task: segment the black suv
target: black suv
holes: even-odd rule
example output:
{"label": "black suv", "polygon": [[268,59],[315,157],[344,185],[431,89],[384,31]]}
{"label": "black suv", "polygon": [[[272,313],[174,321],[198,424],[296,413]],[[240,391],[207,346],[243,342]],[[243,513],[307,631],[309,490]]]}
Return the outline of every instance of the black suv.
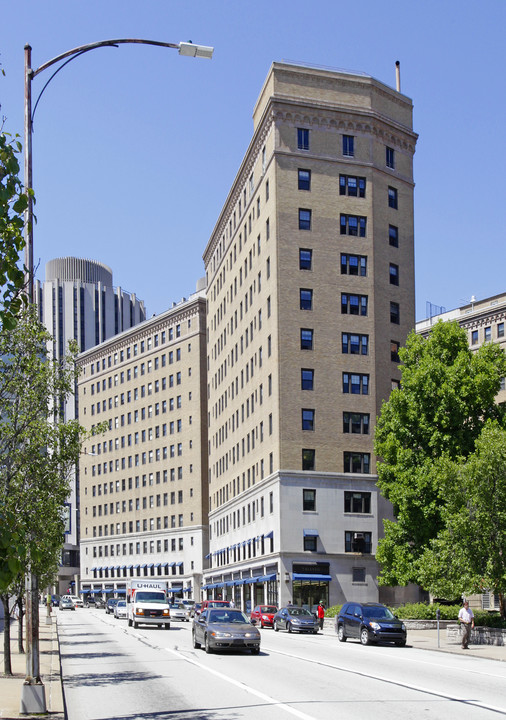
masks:
{"label": "black suv", "polygon": [[367,645],[376,641],[392,642],[399,646],[404,646],[406,642],[406,628],[403,622],[393,615],[391,611],[384,605],[375,603],[363,603],[349,602],[344,604],[336,619],[336,631],[339,641],[344,642],[349,638],[359,639],[362,644]]}

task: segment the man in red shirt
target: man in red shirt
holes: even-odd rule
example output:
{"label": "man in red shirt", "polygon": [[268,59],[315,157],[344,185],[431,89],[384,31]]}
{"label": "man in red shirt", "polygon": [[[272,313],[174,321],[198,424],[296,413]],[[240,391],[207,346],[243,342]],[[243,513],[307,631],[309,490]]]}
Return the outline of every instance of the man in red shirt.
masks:
{"label": "man in red shirt", "polygon": [[320,601],[320,602],[317,609],[317,614],[319,622],[320,630],[323,630],[324,619],[325,615],[325,607],[323,601]]}

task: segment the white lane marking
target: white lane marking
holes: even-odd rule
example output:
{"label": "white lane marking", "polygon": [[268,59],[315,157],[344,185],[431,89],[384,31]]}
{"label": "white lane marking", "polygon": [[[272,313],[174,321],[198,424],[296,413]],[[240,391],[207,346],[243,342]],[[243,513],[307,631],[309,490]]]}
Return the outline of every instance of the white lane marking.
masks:
{"label": "white lane marking", "polygon": [[[447,694],[421,686],[395,680],[379,675],[374,675],[346,667],[323,661],[313,659],[278,650],[268,650],[271,652],[307,662],[310,662],[344,672],[359,675],[369,679],[372,679],[406,688],[454,701],[462,703],[466,705],[471,705],[506,715],[506,708],[487,704],[482,702]],[[264,647],[264,651],[268,649]]]}
{"label": "white lane marking", "polygon": [[[498,673],[486,672],[465,666],[449,665],[442,663],[428,661],[415,658],[407,657],[408,650],[427,652],[439,652],[431,648],[419,648],[411,647],[402,649],[402,654],[393,652],[392,649],[377,647],[375,650],[375,655],[382,651],[381,655],[387,657],[391,660],[400,660],[402,665],[405,662],[409,662],[428,665],[432,667],[440,667],[446,670],[454,670],[458,672],[464,671],[471,673],[499,679],[506,679],[506,666],[505,672],[497,674]],[[462,658],[463,662],[481,661],[490,659],[471,655]],[[363,650],[362,646],[358,644],[352,644],[347,647],[355,647],[358,652]],[[262,648],[271,652],[278,652],[276,649],[267,647],[262,642]],[[321,638],[333,639],[333,636],[326,636],[322,634]],[[489,660],[493,663],[499,663],[495,660]],[[448,656],[452,653],[446,653]]]}
{"label": "white lane marking", "polygon": [[169,648],[163,648],[168,652],[183,660],[192,664],[203,670],[208,672],[248,693],[253,695],[264,701],[270,705],[274,705],[279,708],[293,715],[301,720],[317,720],[316,718],[293,708],[288,705],[249,686],[207,666],[193,659],[186,656],[180,652]]}

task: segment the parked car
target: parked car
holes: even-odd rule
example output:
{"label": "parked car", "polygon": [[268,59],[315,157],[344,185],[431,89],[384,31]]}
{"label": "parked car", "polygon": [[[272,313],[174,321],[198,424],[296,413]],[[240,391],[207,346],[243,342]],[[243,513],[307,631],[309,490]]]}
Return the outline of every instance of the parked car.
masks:
{"label": "parked car", "polygon": [[183,603],[174,603],[169,606],[170,610],[170,618],[179,620],[183,622],[190,622],[190,609],[186,607]]}
{"label": "parked car", "polygon": [[209,608],[226,608],[230,607],[230,602],[225,600],[204,600],[202,603],[202,607],[201,612]]}
{"label": "parked car", "polygon": [[97,601],[95,595],[91,594],[88,594],[85,599],[84,602],[84,606],[88,608],[91,607],[96,607],[97,605]]}
{"label": "parked car", "polygon": [[109,598],[106,603],[106,613],[109,614],[114,613],[114,609],[115,605],[119,602],[118,598]]}
{"label": "parked car", "polygon": [[95,607],[98,609],[104,609],[106,605],[104,600],[100,597],[98,596],[94,596],[96,597],[95,602]]}
{"label": "parked car", "polygon": [[222,606],[221,608],[213,608],[204,610],[200,615],[195,617],[193,621],[192,633],[193,647],[198,649],[203,645],[207,654],[216,650],[227,649],[248,649],[253,654],[259,654],[261,637],[259,630],[251,624],[247,617],[242,611]]}
{"label": "parked car", "polygon": [[191,612],[191,616],[192,618],[199,615],[202,610],[202,603],[195,603],[192,607]]}
{"label": "parked car", "polygon": [[273,619],[278,610],[277,606],[269,605],[257,605],[251,613],[251,619],[257,621],[261,628],[263,628],[266,626],[273,627]]}
{"label": "parked car", "polygon": [[58,595],[51,595],[51,603],[53,607],[57,607],[59,606],[60,596]]}
{"label": "parked car", "polygon": [[76,608],[81,607],[81,609],[84,605],[84,603],[82,597],[73,595],[70,595],[74,604]]}
{"label": "parked car", "polygon": [[75,611],[75,605],[71,597],[71,596],[66,595],[68,596],[63,596],[60,598],[59,605],[59,609],[60,611],[67,610]]}
{"label": "parked car", "polygon": [[191,614],[191,612],[195,604],[195,601],[193,600],[192,600],[185,599],[181,600],[182,604],[190,611],[190,616]]}
{"label": "parked car", "polygon": [[312,613],[305,609],[297,606],[288,606],[278,610],[273,619],[273,625],[275,632],[281,629],[286,630],[290,633],[295,631],[300,632],[311,632],[317,635],[319,627],[318,620]]}
{"label": "parked car", "polygon": [[336,619],[336,632],[340,641],[344,642],[349,638],[357,639],[364,645],[377,641],[392,642],[399,646],[405,646],[407,634],[405,624],[395,616],[385,605],[374,603],[363,603],[349,602],[344,604]]}
{"label": "parked car", "polygon": [[125,600],[118,600],[114,607],[114,617],[117,618],[125,618],[127,617],[127,613],[126,602]]}

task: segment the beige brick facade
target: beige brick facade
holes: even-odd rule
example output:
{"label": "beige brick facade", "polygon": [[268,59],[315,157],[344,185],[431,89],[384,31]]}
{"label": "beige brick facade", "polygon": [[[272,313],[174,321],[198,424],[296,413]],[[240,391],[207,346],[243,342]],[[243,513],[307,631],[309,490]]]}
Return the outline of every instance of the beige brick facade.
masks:
{"label": "beige brick facade", "polygon": [[[369,599],[377,599],[374,552],[381,526],[372,443],[375,417],[399,374],[392,342],[402,344],[414,323],[413,156],[417,137],[412,130],[412,101],[370,77],[277,63],[273,64],[254,111],[254,135],[204,255],[208,291],[209,508],[211,564],[206,583],[234,596],[244,606],[263,600],[282,602],[299,594],[299,601],[310,605],[324,591],[327,601],[340,602],[352,591],[352,577],[363,577],[358,593]],[[357,489],[371,499],[366,512],[345,511],[345,494]],[[299,592],[300,577],[314,566],[323,584]],[[305,489],[317,494],[316,510],[305,513],[302,500]],[[366,544],[366,553],[356,551],[355,535]],[[318,541],[309,551],[311,531]],[[256,583],[254,576],[271,578]]]}
{"label": "beige brick facade", "polygon": [[166,579],[179,596],[199,595],[204,557],[208,548],[207,507],[205,300],[203,293],[196,294],[188,300],[80,355],[79,408],[80,422],[88,431],[105,422],[107,430],[85,442],[80,464],[81,537],[81,589],[124,589],[127,577],[156,577]]}

